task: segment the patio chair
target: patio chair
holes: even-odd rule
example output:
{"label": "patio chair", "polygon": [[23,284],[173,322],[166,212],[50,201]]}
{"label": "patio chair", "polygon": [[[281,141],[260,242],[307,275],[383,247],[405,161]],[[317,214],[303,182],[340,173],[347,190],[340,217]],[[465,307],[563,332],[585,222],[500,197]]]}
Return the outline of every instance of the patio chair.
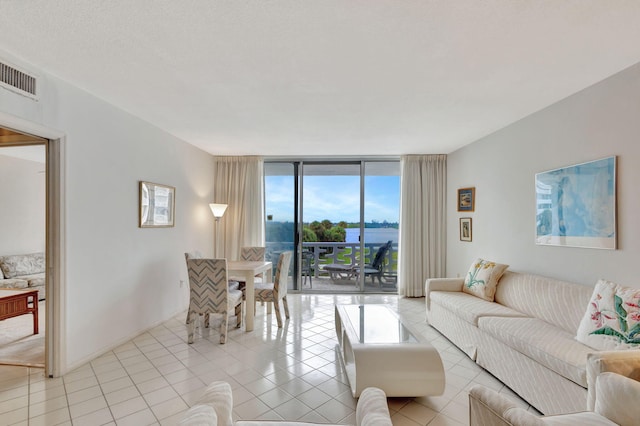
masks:
{"label": "patio chair", "polygon": [[[389,240],[388,242],[378,248],[373,261],[369,264],[364,265],[364,267],[362,271],[365,275],[365,281],[367,276],[371,277],[373,283],[375,283],[376,276],[381,287],[383,283],[382,278],[382,273],[385,265],[385,261],[387,254],[391,249],[392,245],[392,240]],[[355,273],[356,279],[359,277],[360,269],[356,264],[355,269]]]}
{"label": "patio chair", "polygon": [[302,253],[302,258],[301,271],[303,278],[304,276],[303,283],[303,287],[307,281],[307,276],[309,280],[309,285],[312,289],[312,271],[311,264],[314,257],[314,253],[305,249]]}

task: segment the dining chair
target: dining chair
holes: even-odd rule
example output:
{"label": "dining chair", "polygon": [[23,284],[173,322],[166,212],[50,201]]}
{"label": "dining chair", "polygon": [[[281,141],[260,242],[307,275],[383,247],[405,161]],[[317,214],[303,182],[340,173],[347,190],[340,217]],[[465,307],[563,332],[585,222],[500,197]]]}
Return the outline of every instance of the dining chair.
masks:
{"label": "dining chair", "polygon": [[[265,261],[265,254],[266,250],[265,247],[241,247],[240,260],[243,261]],[[238,282],[239,284],[236,288],[243,290],[246,284],[244,277],[230,277],[230,280]],[[253,281],[257,283],[262,281],[261,275],[257,275]]]}
{"label": "dining chair", "polygon": [[229,313],[233,310],[237,319],[237,327],[241,327],[242,311],[242,291],[229,288],[227,273],[227,259],[191,259],[186,254],[186,259],[190,289],[190,299],[187,319],[188,329],[188,344],[193,343],[196,324],[199,314],[204,314],[204,328],[209,327],[209,314],[222,314],[222,321],[220,327],[220,343],[225,344],[227,335]]}
{"label": "dining chair", "polygon": [[242,247],[241,250],[240,259],[244,261],[264,261],[265,257],[265,251],[266,251],[265,247]]}
{"label": "dining chair", "polygon": [[[240,282],[236,279],[232,277],[228,277],[228,285],[231,290],[240,290]],[[185,253],[185,259],[189,260],[190,259],[202,259],[202,254],[198,251],[191,253]],[[189,312],[187,312],[185,323],[189,325]],[[208,319],[208,314],[206,314],[206,315]],[[244,282],[243,285],[244,287]]]}
{"label": "dining chair", "polygon": [[[287,298],[287,282],[292,252],[287,251],[280,254],[277,265],[273,283],[257,283],[255,286],[255,301],[268,302],[273,302],[275,310],[278,326],[280,329],[282,326],[282,322],[280,308],[280,300],[282,300],[286,319],[289,319],[289,312]],[[255,302],[254,304],[254,312],[255,310]]]}

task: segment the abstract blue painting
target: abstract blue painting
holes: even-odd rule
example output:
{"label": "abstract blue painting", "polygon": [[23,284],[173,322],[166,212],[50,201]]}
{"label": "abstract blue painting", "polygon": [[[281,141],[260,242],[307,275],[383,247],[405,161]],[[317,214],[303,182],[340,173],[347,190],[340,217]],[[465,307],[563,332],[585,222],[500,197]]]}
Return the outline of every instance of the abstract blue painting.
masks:
{"label": "abstract blue painting", "polygon": [[536,206],[536,244],[609,249],[616,249],[616,156],[539,173],[535,176]]}

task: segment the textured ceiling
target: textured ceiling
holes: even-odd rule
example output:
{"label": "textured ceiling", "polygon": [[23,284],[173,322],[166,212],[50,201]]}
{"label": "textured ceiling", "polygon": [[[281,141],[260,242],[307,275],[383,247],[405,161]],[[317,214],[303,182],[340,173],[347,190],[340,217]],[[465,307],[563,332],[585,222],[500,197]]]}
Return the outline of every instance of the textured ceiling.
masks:
{"label": "textured ceiling", "polygon": [[0,0],[0,50],[73,84],[215,155],[396,155],[408,153],[449,153],[640,61],[640,0],[423,0],[419,1],[275,0],[233,1],[201,0]]}

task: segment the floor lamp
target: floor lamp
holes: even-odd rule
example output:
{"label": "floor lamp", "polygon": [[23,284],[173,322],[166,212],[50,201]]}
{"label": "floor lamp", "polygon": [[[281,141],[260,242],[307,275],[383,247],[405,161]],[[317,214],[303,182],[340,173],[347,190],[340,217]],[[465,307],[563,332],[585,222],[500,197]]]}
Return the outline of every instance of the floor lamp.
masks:
{"label": "floor lamp", "polygon": [[211,203],[209,205],[215,219],[215,233],[214,254],[214,258],[217,258],[217,250],[219,222],[223,216],[227,208],[228,204],[221,204]]}

